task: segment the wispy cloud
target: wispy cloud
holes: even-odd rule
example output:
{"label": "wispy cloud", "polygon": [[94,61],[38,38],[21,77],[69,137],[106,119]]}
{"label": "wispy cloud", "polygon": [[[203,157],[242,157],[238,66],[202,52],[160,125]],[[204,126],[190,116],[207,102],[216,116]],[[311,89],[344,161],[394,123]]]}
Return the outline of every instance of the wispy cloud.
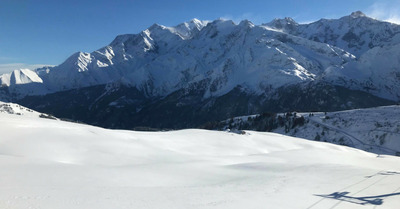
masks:
{"label": "wispy cloud", "polygon": [[381,20],[398,24],[400,24],[400,0],[395,0],[397,1],[391,1],[383,2],[385,1],[379,2],[377,2],[370,6],[366,12],[367,15],[374,18]]}
{"label": "wispy cloud", "polygon": [[0,74],[8,73],[11,72],[16,69],[31,69],[31,70],[42,67],[46,66],[50,66],[52,65],[36,64],[16,63],[8,63],[6,64],[0,64]]}

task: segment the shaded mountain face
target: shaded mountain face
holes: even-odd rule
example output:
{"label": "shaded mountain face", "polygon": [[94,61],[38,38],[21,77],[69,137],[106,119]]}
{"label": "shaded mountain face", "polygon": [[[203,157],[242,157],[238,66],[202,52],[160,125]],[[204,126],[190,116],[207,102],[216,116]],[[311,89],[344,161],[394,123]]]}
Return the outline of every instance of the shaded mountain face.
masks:
{"label": "shaded mountain face", "polygon": [[292,18],[276,19],[267,24],[257,25],[245,20],[237,24],[229,20],[201,21],[196,19],[171,27],[155,24],[138,34],[129,34],[117,36],[109,45],[91,53],[77,52],[59,66],[42,68],[34,70],[19,70],[0,76],[0,99],[19,102],[31,108],[63,117],[103,126],[117,128],[132,128],[136,126],[144,126],[177,128],[192,127],[211,120],[219,120],[242,114],[250,114],[263,111],[316,110],[334,110],[390,104],[400,100],[400,26],[370,18],[358,11],[348,16],[334,20],[322,20],[308,24],[298,24]]}
{"label": "shaded mountain face", "polygon": [[393,101],[383,99],[361,91],[348,89],[340,86],[332,86],[324,84],[312,85],[293,85],[279,88],[270,96],[251,94],[242,87],[237,87],[222,96],[204,98],[205,87],[201,83],[193,88],[178,90],[164,97],[149,98],[141,91],[134,87],[128,87],[122,84],[102,85],[54,93],[41,96],[29,96],[17,101],[22,105],[54,115],[60,118],[73,120],[108,128],[146,130],[146,127],[162,129],[175,129],[199,127],[211,121],[219,121],[236,116],[254,114],[264,112],[277,112],[298,110],[305,111],[331,111],[393,104]]}

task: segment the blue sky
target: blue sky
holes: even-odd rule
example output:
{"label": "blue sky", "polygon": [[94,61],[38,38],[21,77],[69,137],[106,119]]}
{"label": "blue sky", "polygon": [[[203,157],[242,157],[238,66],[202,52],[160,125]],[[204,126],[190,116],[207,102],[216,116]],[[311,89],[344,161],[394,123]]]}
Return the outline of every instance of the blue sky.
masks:
{"label": "blue sky", "polygon": [[81,51],[90,52],[108,44],[119,34],[137,33],[155,23],[170,26],[195,18],[203,20],[213,20],[219,18],[232,19],[236,22],[246,18],[257,24],[270,21],[274,18],[291,17],[301,23],[314,21],[323,18],[338,18],[349,14],[354,11],[360,10],[372,17],[400,23],[400,0],[302,0],[283,0],[277,1],[255,0],[155,0],[58,0],[0,0],[0,74],[21,67],[33,68],[43,64],[58,65],[74,52]]}

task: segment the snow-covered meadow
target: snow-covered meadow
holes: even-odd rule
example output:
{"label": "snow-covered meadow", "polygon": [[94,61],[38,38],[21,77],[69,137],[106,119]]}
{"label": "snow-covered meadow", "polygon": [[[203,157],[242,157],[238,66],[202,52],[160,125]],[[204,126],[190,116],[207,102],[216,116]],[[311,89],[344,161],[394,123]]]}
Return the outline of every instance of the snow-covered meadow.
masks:
{"label": "snow-covered meadow", "polygon": [[15,105],[9,105],[10,108],[0,108],[0,209],[41,208],[45,209],[98,208],[183,208],[275,208],[286,209],[301,208],[305,209],[330,208],[398,208],[400,204],[400,158],[392,156],[378,155],[351,148],[274,134],[248,131],[243,135],[225,132],[198,130],[186,130],[166,132],[139,132],[104,129],[86,125],[66,122],[38,117],[41,114]]}

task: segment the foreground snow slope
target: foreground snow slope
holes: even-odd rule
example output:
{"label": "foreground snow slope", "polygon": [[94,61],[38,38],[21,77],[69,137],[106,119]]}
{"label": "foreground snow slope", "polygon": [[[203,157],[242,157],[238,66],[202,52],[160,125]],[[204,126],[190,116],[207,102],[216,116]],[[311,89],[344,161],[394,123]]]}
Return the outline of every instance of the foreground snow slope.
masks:
{"label": "foreground snow slope", "polygon": [[244,135],[223,132],[199,130],[187,130],[167,132],[137,132],[103,129],[91,126],[41,118],[33,116],[19,115],[2,112],[0,118],[0,208],[51,208],[179,208],[312,208],[397,208],[400,201],[400,157],[380,156],[355,149],[321,142],[316,142],[270,133],[249,132]]}

